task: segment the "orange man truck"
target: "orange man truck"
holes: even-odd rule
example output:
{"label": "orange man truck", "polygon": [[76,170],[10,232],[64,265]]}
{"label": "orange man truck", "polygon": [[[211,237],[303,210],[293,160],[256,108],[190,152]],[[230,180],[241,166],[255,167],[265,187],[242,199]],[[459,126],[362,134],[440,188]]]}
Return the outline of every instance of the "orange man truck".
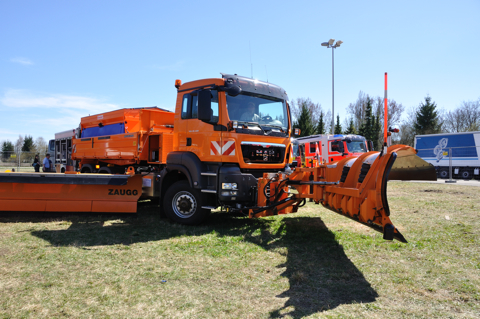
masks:
{"label": "orange man truck", "polygon": [[388,179],[436,179],[434,168],[417,157],[414,149],[403,145],[385,146],[382,152],[369,152],[308,168],[297,167],[292,171],[289,166],[293,159],[291,117],[286,93],[280,86],[235,75],[222,74],[222,78],[204,79],[183,84],[176,80],[177,100],[175,112],[154,108],[124,109],[82,118],[72,143],[72,159],[78,163],[80,171],[51,174],[0,173],[0,211],[136,212],[138,199],[142,195],[160,199],[161,208],[170,219],[185,224],[199,224],[213,208],[221,207],[229,211],[241,211],[251,217],[257,217],[296,212],[308,198],[325,207],[384,233],[384,239],[406,241],[391,222],[386,193]]}
{"label": "orange man truck", "polygon": [[178,94],[175,112],[154,108],[124,109],[82,118],[77,137],[73,142],[72,158],[78,162],[82,173],[124,173],[127,167],[133,167],[137,173],[143,173],[144,193],[149,196],[162,198],[165,214],[171,219],[186,224],[200,223],[212,209],[221,206],[227,209],[239,210],[256,205],[257,179],[267,172],[284,171],[290,159],[290,149],[291,124],[286,92],[276,85],[234,75],[223,74],[223,78],[200,80],[186,83],[176,82]]}

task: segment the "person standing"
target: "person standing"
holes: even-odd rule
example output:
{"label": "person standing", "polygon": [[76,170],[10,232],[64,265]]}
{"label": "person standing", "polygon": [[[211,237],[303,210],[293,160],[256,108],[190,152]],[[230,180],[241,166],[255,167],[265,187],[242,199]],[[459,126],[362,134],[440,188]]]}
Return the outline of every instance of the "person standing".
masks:
{"label": "person standing", "polygon": [[39,172],[40,164],[39,155],[35,155],[34,162],[33,161],[33,166],[35,170],[35,172]]}
{"label": "person standing", "polygon": [[52,161],[50,159],[50,154],[48,153],[47,152],[46,156],[43,161],[43,171],[46,172],[53,172]]}

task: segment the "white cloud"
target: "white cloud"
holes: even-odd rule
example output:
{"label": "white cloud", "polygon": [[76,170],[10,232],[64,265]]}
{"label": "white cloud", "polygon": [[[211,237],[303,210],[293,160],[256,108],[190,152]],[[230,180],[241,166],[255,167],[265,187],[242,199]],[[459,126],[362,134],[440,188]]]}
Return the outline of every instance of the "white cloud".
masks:
{"label": "white cloud", "polygon": [[33,65],[34,63],[30,59],[22,57],[15,57],[10,60],[11,62],[18,63],[24,65]]}
{"label": "white cloud", "polygon": [[34,139],[40,136],[47,140],[54,137],[54,133],[72,129],[78,126],[82,117],[110,111],[123,108],[116,104],[108,103],[104,100],[98,98],[74,95],[38,93],[24,90],[7,89],[0,97],[0,110],[2,110],[2,128],[0,131],[0,140],[8,139],[15,142],[19,135],[32,135]]}
{"label": "white cloud", "polygon": [[86,113],[91,114],[106,112],[120,108],[118,105],[105,102],[96,98],[72,95],[52,94],[37,94],[24,90],[19,90],[9,89],[5,91],[4,96],[0,98],[0,103],[11,108],[16,108],[57,109],[61,112],[81,111],[82,116],[86,116]]}

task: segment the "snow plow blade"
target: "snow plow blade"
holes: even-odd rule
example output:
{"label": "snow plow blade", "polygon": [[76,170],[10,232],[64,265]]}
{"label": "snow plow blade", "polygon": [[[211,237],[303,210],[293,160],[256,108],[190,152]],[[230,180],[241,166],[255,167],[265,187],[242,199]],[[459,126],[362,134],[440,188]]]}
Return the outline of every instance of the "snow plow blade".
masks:
{"label": "snow plow blade", "polygon": [[432,164],[428,163],[416,155],[417,154],[416,150],[411,147],[403,145],[394,145],[389,147],[389,151],[393,151],[397,153],[397,157],[393,165],[389,175],[389,180],[415,180],[436,181],[437,179],[435,168]]}
{"label": "snow plow blade", "polygon": [[[267,173],[259,180],[257,206],[249,210],[249,217],[259,217],[296,212],[308,199],[337,213],[381,232],[386,240],[396,240],[406,243],[406,239],[394,225],[390,219],[390,211],[387,198],[387,181],[396,160],[400,157],[412,158],[416,151],[408,146],[401,145],[388,148],[385,154],[377,152],[369,152],[357,157],[344,158],[340,161],[326,164],[313,168],[297,168],[291,174],[277,173]],[[288,186],[295,188],[297,192],[289,192]]]}
{"label": "snow plow blade", "polygon": [[100,212],[135,213],[137,209],[137,201],[142,193],[142,176],[132,174],[121,175],[101,174],[81,174],[33,173],[0,173],[0,211],[23,211],[46,212]]}

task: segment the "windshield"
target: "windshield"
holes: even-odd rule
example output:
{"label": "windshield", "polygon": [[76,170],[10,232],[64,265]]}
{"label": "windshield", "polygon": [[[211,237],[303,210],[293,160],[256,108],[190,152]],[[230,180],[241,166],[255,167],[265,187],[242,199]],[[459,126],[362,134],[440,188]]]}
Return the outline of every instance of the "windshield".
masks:
{"label": "windshield", "polygon": [[366,145],[364,140],[347,140],[347,148],[349,152],[354,153],[362,153],[366,152]]}
{"label": "windshield", "polygon": [[285,133],[288,129],[288,115],[285,101],[281,99],[273,97],[269,97],[261,95],[256,95],[245,92],[234,97],[227,95],[227,107],[230,120],[237,121],[240,123],[258,123],[264,130],[273,129],[283,130]]}

